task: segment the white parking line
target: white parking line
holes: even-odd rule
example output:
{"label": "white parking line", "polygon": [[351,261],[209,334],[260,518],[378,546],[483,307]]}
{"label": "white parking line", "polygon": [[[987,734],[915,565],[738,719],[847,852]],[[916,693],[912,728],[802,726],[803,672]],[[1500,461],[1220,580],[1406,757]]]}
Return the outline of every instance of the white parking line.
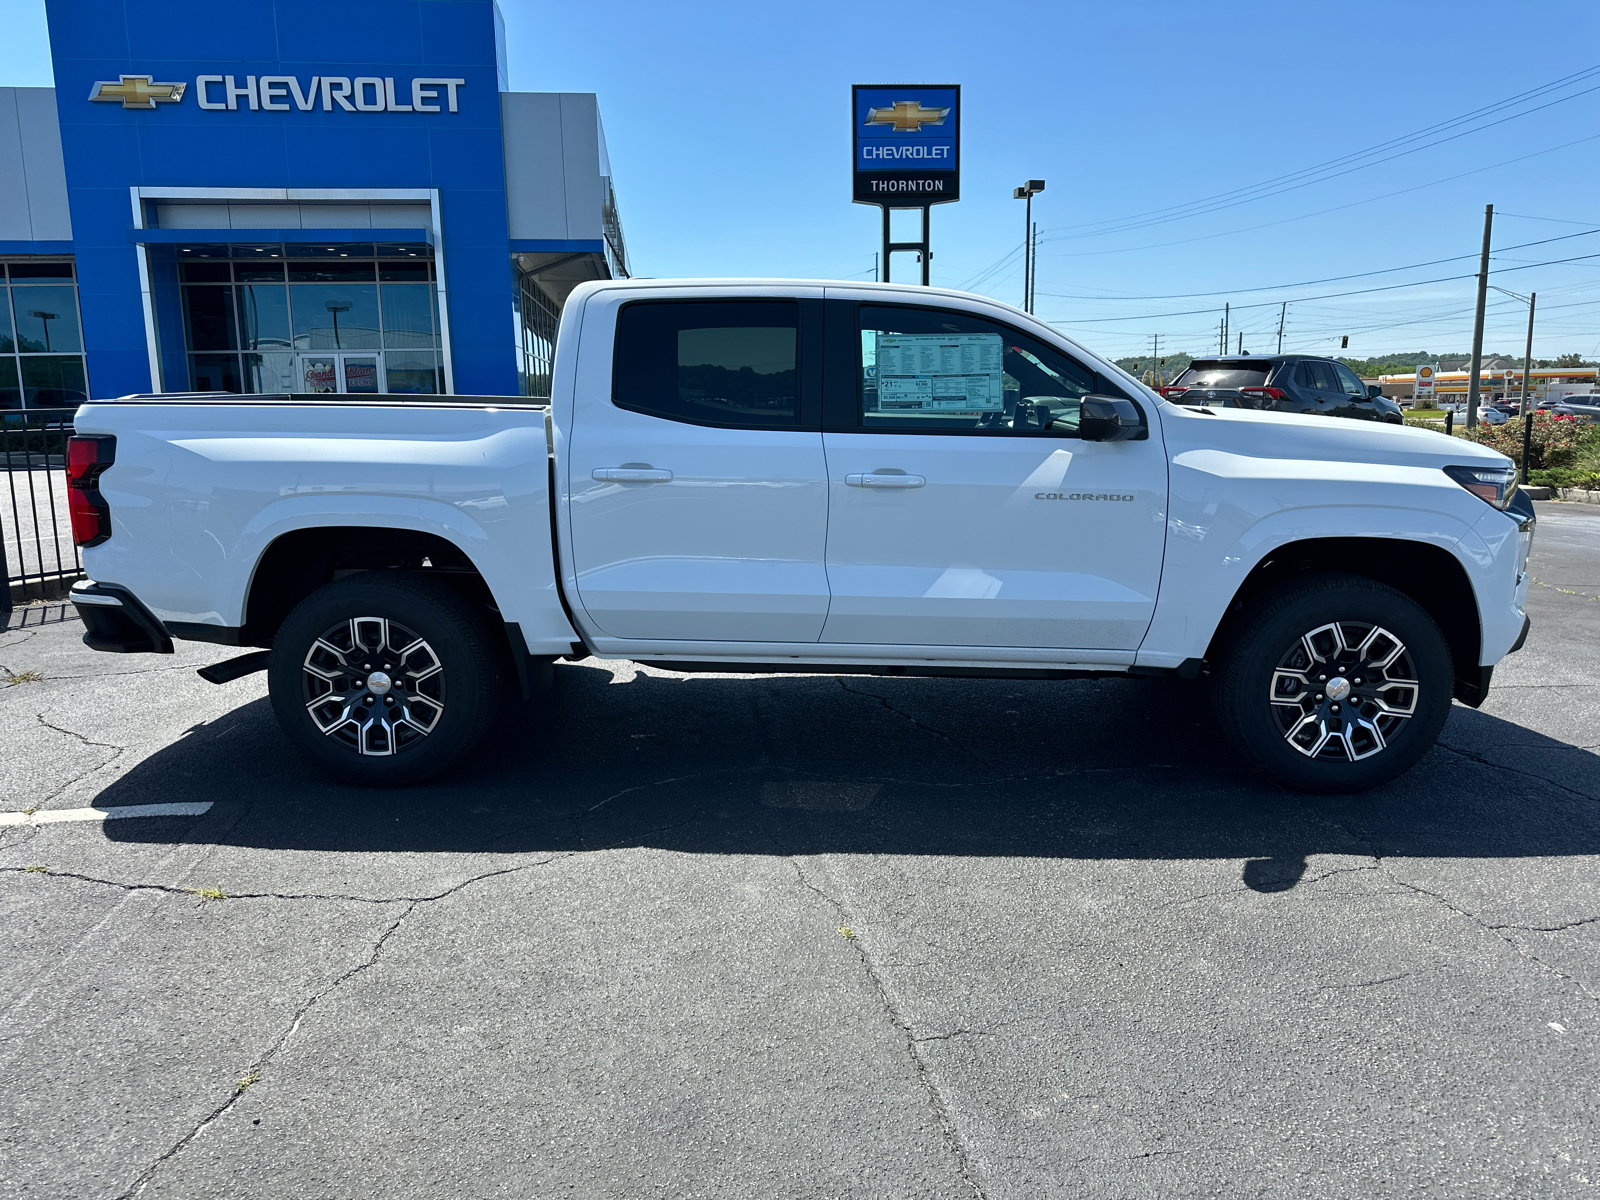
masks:
{"label": "white parking line", "polygon": [[33,825],[66,822],[103,821],[126,818],[171,816],[191,816],[203,814],[211,808],[213,802],[179,802],[173,803],[94,808],[0,813],[0,826]]}

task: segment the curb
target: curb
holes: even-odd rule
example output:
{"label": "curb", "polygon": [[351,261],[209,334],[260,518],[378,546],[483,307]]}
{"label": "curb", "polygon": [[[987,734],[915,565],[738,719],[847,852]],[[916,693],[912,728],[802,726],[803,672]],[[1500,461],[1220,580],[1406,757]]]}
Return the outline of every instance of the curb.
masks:
{"label": "curb", "polygon": [[1571,488],[1558,488],[1554,490],[1558,498],[1565,501],[1593,504],[1600,504],[1600,491]]}

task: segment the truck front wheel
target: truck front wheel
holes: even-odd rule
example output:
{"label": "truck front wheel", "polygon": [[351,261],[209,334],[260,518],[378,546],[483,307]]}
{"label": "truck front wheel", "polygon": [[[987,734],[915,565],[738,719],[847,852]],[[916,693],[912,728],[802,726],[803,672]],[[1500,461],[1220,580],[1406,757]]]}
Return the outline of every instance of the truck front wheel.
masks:
{"label": "truck front wheel", "polygon": [[1218,720],[1235,745],[1273,776],[1293,789],[1314,792],[1357,792],[1388,782],[1412,767],[1436,741],[1450,710],[1454,671],[1449,646],[1433,619],[1409,597],[1376,581],[1353,575],[1319,574],[1290,581],[1257,598],[1233,628],[1212,677]]}
{"label": "truck front wheel", "polygon": [[274,638],[268,688],[276,717],[289,740],[326,771],[345,782],[383,786],[416,782],[446,769],[478,742],[493,715],[497,689],[496,661],[482,618],[463,597],[438,581],[398,572],[373,570],[327,584],[305,599],[287,618]]}

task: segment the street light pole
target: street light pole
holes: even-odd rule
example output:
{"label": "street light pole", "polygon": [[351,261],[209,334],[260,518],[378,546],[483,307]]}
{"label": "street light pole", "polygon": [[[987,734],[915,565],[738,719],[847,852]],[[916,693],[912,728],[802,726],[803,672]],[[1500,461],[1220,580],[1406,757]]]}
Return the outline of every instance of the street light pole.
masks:
{"label": "street light pole", "polygon": [[1033,311],[1033,268],[1034,228],[1031,218],[1031,201],[1033,196],[1045,190],[1045,181],[1041,179],[1029,179],[1024,185],[1014,188],[1013,197],[1026,200],[1025,215],[1024,269],[1023,310],[1031,314]]}
{"label": "street light pole", "polygon": [[348,311],[352,305],[348,303],[333,301],[327,301],[324,306],[332,315],[333,330],[336,349],[342,349],[340,341],[337,321],[339,312]]}
{"label": "street light pole", "polygon": [[45,342],[45,348],[47,353],[51,351],[48,325],[51,320],[58,319],[59,315],[52,312],[33,310],[29,314],[42,322]]}

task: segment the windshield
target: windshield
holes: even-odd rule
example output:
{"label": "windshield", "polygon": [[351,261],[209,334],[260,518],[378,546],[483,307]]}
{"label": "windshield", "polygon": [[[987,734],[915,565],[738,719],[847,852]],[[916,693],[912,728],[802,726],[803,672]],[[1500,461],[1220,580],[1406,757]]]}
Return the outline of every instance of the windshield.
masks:
{"label": "windshield", "polygon": [[1199,361],[1191,364],[1175,381],[1175,386],[1185,386],[1193,388],[1214,388],[1231,389],[1263,386],[1271,371],[1272,363],[1207,362]]}

